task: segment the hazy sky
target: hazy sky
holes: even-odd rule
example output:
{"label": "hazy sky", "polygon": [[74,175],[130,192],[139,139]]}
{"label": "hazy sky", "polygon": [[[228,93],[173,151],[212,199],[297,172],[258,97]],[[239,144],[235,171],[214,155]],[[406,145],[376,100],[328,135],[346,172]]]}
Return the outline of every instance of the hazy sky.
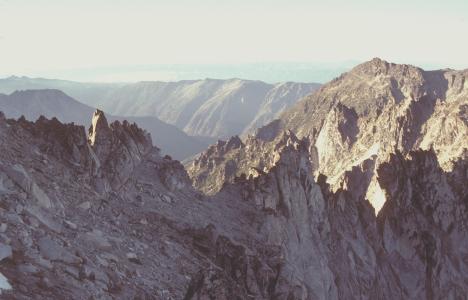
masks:
{"label": "hazy sky", "polygon": [[158,1],[140,0],[125,1],[95,0],[0,0],[0,75],[38,75],[65,70],[120,66],[130,66],[164,64],[228,64],[262,62],[323,62],[362,61],[378,56],[390,61],[423,65],[445,66],[455,68],[468,68],[468,0],[425,1],[413,0],[372,1],[360,0],[349,1],[277,0],[241,0],[229,1],[199,0],[195,1],[185,0]]}

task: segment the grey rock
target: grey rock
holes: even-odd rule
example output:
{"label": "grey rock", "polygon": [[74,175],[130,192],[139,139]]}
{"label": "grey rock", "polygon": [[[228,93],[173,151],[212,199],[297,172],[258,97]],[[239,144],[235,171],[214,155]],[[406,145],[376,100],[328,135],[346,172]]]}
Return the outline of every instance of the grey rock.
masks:
{"label": "grey rock", "polygon": [[59,233],[62,231],[62,226],[52,218],[50,216],[47,211],[45,211],[39,207],[35,206],[29,206],[25,208],[25,209],[29,215],[37,219],[44,226],[52,231]]}
{"label": "grey rock", "polygon": [[141,265],[142,263],[138,257],[137,254],[130,252],[126,254],[127,259],[131,262],[132,262],[136,264],[140,264]]}
{"label": "grey rock", "polygon": [[85,210],[89,210],[91,207],[91,203],[88,201],[86,201],[84,202],[79,205],[78,204],[78,208]]}
{"label": "grey rock", "polygon": [[29,264],[24,264],[17,267],[20,272],[31,274],[37,274],[39,272],[39,268],[36,267],[36,266]]}
{"label": "grey rock", "polygon": [[47,208],[51,208],[52,204],[51,201],[47,195],[34,181],[22,165],[16,164],[12,166],[0,165],[0,169],[4,172],[17,184],[26,192],[32,196],[37,202],[41,206]]}
{"label": "grey rock", "polygon": [[46,259],[53,261],[61,261],[70,264],[79,264],[83,261],[79,258],[72,254],[63,247],[49,237],[44,237],[39,239],[38,244],[39,249],[42,256]]}
{"label": "grey rock", "polygon": [[76,224],[70,221],[66,220],[64,220],[64,225],[71,229],[77,230],[76,229],[79,227]]}
{"label": "grey rock", "polygon": [[92,245],[94,248],[102,250],[107,250],[112,248],[112,245],[100,230],[93,230],[82,235],[82,240],[86,243]]}
{"label": "grey rock", "polygon": [[0,243],[0,261],[4,260],[4,259],[12,257],[12,249],[10,245],[6,245],[2,243]]}
{"label": "grey rock", "polygon": [[173,200],[172,199],[170,196],[164,194],[160,194],[159,196],[161,200],[167,203],[171,204]]}

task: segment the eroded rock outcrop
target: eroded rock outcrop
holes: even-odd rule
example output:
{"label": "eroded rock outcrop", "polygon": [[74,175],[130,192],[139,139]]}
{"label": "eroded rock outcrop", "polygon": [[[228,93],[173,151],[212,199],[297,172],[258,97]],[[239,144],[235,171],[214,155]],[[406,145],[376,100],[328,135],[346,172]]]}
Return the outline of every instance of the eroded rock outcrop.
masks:
{"label": "eroded rock outcrop", "polygon": [[298,138],[290,131],[284,131],[280,136],[273,140],[263,140],[250,136],[243,142],[237,137],[233,137],[228,142],[220,141],[216,144],[212,146],[193,161],[188,169],[189,174],[195,187],[208,194],[215,194],[227,183],[232,183],[238,177],[247,177],[251,176],[255,177],[274,166],[280,158],[280,154],[284,148],[290,147],[293,143],[297,146],[300,142]]}
{"label": "eroded rock outcrop", "polygon": [[464,162],[464,174],[450,172],[446,174],[438,164],[437,157],[433,151],[419,151],[410,153],[410,159],[406,160],[399,153],[392,155],[390,161],[378,169],[379,181],[386,191],[390,200],[385,204],[378,219],[379,225],[383,240],[383,247],[388,255],[391,262],[391,269],[395,271],[404,271],[412,275],[405,280],[401,280],[401,290],[409,298],[444,299],[462,299],[466,294],[466,283],[468,267],[466,263],[468,236],[466,225],[468,215],[466,203],[466,188],[463,192],[457,182],[452,182],[453,178],[467,182],[468,178],[466,171],[466,156]]}
{"label": "eroded rock outcrop", "polygon": [[152,148],[152,143],[150,135],[145,131],[139,128],[134,124],[130,124],[126,121],[121,122],[116,121],[109,125],[103,111],[97,110],[94,114],[91,127],[89,129],[89,135],[88,140],[91,147],[96,155],[99,162],[98,168],[100,171],[97,177],[97,187],[104,192],[109,190],[108,183],[114,189],[120,187],[128,178],[136,166],[140,163],[142,159]]}

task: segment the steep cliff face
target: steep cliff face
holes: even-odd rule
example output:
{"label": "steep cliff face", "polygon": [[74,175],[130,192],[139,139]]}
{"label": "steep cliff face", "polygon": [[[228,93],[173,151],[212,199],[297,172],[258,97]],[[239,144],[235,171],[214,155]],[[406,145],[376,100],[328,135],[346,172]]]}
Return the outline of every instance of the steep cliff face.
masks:
{"label": "steep cliff face", "polygon": [[[255,151],[260,156],[271,151],[270,143],[281,138],[283,130],[291,130],[300,138],[310,139],[310,156],[315,175],[324,174],[335,192],[343,183],[345,172],[368,159],[374,159],[373,177],[369,184],[366,197],[378,211],[385,202],[385,196],[377,179],[376,170],[379,165],[389,160],[391,154],[398,151],[405,155],[414,150],[421,149],[425,150],[434,149],[439,163],[445,171],[450,171],[453,167],[453,162],[462,157],[468,146],[468,118],[467,114],[468,92],[465,82],[468,72],[447,70],[433,71],[425,71],[416,67],[389,63],[379,59],[374,59],[358,66],[322,87],[316,92],[300,101],[293,107],[282,114],[278,120],[258,130],[254,137],[248,137],[244,142],[252,145],[257,144],[261,145],[259,149],[248,147],[234,150],[221,156],[215,154],[211,160],[208,153],[202,154],[193,166],[188,166],[189,172],[197,187],[206,192],[215,192],[222,184],[212,184],[219,179],[232,157],[237,157],[235,166],[229,165],[230,169],[243,170],[251,167],[262,168],[261,160],[242,159],[243,157],[256,156]],[[214,161],[204,165],[204,161]]]}
{"label": "steep cliff face", "polygon": [[461,299],[466,296],[467,261],[468,255],[467,247],[468,237],[466,228],[467,220],[467,191],[466,184],[459,184],[468,180],[466,159],[454,162],[456,171],[445,173],[439,165],[435,153],[431,151],[410,152],[410,158],[406,160],[400,154],[392,155],[389,162],[378,168],[379,181],[387,193],[390,200],[386,202],[378,218],[379,230],[382,234],[383,246],[391,262],[391,267],[394,271],[407,272],[400,284],[403,294],[409,298],[442,299]]}
{"label": "steep cliff face", "polygon": [[[281,260],[277,261],[275,279],[266,299],[441,299],[447,296],[451,299],[461,299],[467,290],[465,265],[457,260],[466,258],[466,188],[459,184],[467,179],[466,159],[456,163],[456,171],[447,173],[440,167],[433,151],[410,152],[407,160],[399,153],[378,167],[378,178],[387,198],[387,202],[377,218],[371,204],[365,199],[368,187],[374,176],[375,159],[369,158],[344,173],[341,185],[334,193],[322,174],[316,183],[312,175],[307,141],[298,139],[290,132],[285,146],[277,152],[278,158],[272,166],[255,175],[235,177],[232,184],[224,185],[217,197],[229,198],[229,195],[237,195],[247,202],[254,202],[256,210],[261,210],[265,220],[256,229],[268,247],[280,253]],[[218,288],[206,274],[202,279],[198,278],[196,292],[190,293],[199,297],[213,295],[222,299],[221,295],[236,296]],[[247,284],[240,295],[249,295],[255,299],[264,299],[265,294],[257,294],[255,289],[249,290]],[[249,282],[252,278],[242,275],[238,282]],[[220,275],[212,277],[219,285]]]}

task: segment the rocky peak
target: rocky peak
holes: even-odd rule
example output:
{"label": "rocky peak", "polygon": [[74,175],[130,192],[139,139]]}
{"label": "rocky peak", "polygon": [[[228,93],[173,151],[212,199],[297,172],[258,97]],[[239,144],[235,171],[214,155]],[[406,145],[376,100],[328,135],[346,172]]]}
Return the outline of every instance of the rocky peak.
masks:
{"label": "rocky peak", "polygon": [[282,129],[281,128],[281,120],[277,119],[259,128],[255,131],[255,137],[264,141],[268,142],[273,140],[278,136]]}
{"label": "rocky peak", "polygon": [[378,58],[373,58],[372,60],[363,63],[353,68],[349,73],[351,76],[362,75],[375,77],[382,76],[390,76],[396,78],[400,78],[404,77],[411,78],[415,79],[422,76],[424,71],[417,67],[411,65],[390,63],[382,59]]}
{"label": "rocky peak", "polygon": [[109,192],[112,188],[116,188],[126,181],[133,171],[150,152],[154,152],[159,157],[159,150],[152,146],[151,138],[149,134],[134,124],[116,121],[109,125],[103,112],[98,110],[94,113],[88,137],[86,137],[84,127],[72,124],[64,124],[55,118],[50,120],[42,116],[35,122],[27,121],[24,117],[17,120],[10,119],[4,121],[10,126],[10,130],[17,131],[22,135],[32,134],[39,139],[38,146],[39,150],[60,160],[67,162],[89,174],[88,182],[100,192]]}
{"label": "rocky peak", "polygon": [[[89,129],[88,141],[95,153],[99,161],[101,171],[109,176],[110,185],[114,188],[123,184],[142,159],[151,151],[159,152],[158,148],[153,148],[150,135],[145,130],[141,129],[135,124],[131,124],[126,121],[123,122],[115,121],[109,125],[103,111],[96,110],[92,119],[92,124]],[[108,190],[106,180],[98,180],[99,190],[104,191]]]}
{"label": "rocky peak", "polygon": [[[249,199],[253,199],[256,205],[261,207],[265,210],[283,214],[288,217],[291,213],[291,201],[296,201],[297,199],[288,199],[284,198],[285,189],[290,189],[290,187],[283,187],[282,184],[291,184],[289,177],[300,182],[303,191],[309,191],[308,185],[312,179],[312,171],[310,163],[307,140],[300,140],[290,131],[286,131],[275,145],[273,153],[269,153],[273,158],[272,164],[264,167],[262,171],[256,168],[250,168],[248,178],[244,173],[234,179],[235,184],[242,184],[244,188],[244,198]],[[224,185],[225,190],[232,188],[228,180]]]}
{"label": "rocky peak", "polygon": [[89,136],[88,138],[91,146],[97,146],[98,144],[105,143],[105,141],[109,139],[110,135],[110,129],[106,118],[103,111],[99,110],[96,110],[93,115],[92,119],[92,123],[89,129]]}
{"label": "rocky peak", "polygon": [[243,147],[244,145],[239,137],[237,135],[232,137],[226,142],[225,148],[224,146],[224,151],[229,151],[233,149],[237,149]]}
{"label": "rocky peak", "polygon": [[360,73],[358,72],[373,74],[373,75],[386,74],[391,67],[395,67],[396,65],[388,62],[384,60],[377,57],[376,57],[368,61],[363,63],[353,68],[351,72],[353,72]]}
{"label": "rocky peak", "polygon": [[427,150],[433,148],[440,166],[447,171],[453,169],[455,161],[461,157],[468,147],[466,137],[468,130],[465,108],[468,97],[465,81],[467,71],[442,70],[434,71],[426,71],[413,66],[389,63],[380,59],[374,59],[356,67],[333,81],[323,86],[316,92],[308,96],[288,111],[282,114],[280,118],[257,130],[256,135],[247,137],[244,141],[245,147],[228,151],[210,149],[201,155],[198,164],[189,167],[189,173],[197,187],[203,191],[212,193],[217,191],[225,181],[232,182],[233,178],[245,174],[257,175],[272,167],[278,158],[277,151],[283,147],[288,137],[283,135],[285,131],[290,130],[300,139],[309,139],[309,155],[315,177],[323,173],[334,191],[349,185],[345,180],[345,172],[361,167],[365,161],[372,160],[373,169],[368,171],[372,178],[368,184],[366,198],[372,202],[378,212],[385,201],[386,197],[377,179],[376,171],[379,165],[389,160],[391,154],[398,151],[405,155],[414,150],[421,149]]}
{"label": "rocky peak", "polygon": [[92,119],[92,124],[89,129],[89,134],[88,139],[91,146],[96,152],[102,161],[104,162],[111,151],[117,150],[121,146],[126,146],[128,151],[132,152],[136,155],[144,155],[152,146],[151,136],[144,130],[139,128],[135,123],[131,124],[126,120],[122,122],[115,121],[109,125],[103,112],[99,110],[96,110]]}
{"label": "rocky peak", "polygon": [[[41,115],[35,122],[28,121],[23,117],[17,120],[8,119],[7,122],[14,131],[23,130],[39,138],[41,142],[38,146],[41,151],[56,158],[70,163],[75,166],[79,165],[89,170],[91,169],[93,164],[92,157],[87,141],[84,127],[72,124],[63,124],[55,118],[50,119],[50,120]],[[21,132],[20,135],[25,134]]]}
{"label": "rocky peak", "polygon": [[[458,112],[462,110],[467,98],[464,85],[465,71],[442,70],[434,71],[425,71],[414,66],[389,63],[380,59],[374,59],[356,67],[336,80],[325,85],[316,93],[305,99],[281,117],[281,128],[293,130],[298,136],[311,138],[311,157],[318,173],[325,174],[335,190],[341,185],[344,173],[371,157],[376,159],[375,167],[389,159],[389,155],[397,150],[405,155],[411,151],[419,149],[427,150],[433,148],[442,167],[446,170],[452,168],[452,161],[460,157],[467,145],[463,136],[467,134],[468,128]],[[376,198],[375,204],[378,211],[384,197],[378,184],[374,169],[374,176],[370,184],[368,196],[370,200]]]}
{"label": "rocky peak", "polygon": [[188,169],[189,174],[195,186],[205,192],[212,194],[218,192],[225,184],[234,182],[236,177],[247,176],[257,176],[254,174],[265,172],[281,160],[282,154],[286,155],[289,150],[300,151],[308,154],[307,148],[309,145],[308,139],[300,139],[291,131],[285,131],[273,141],[266,141],[250,135],[243,141],[236,137],[231,138],[228,142],[220,141],[201,154],[197,159],[195,159]]}

